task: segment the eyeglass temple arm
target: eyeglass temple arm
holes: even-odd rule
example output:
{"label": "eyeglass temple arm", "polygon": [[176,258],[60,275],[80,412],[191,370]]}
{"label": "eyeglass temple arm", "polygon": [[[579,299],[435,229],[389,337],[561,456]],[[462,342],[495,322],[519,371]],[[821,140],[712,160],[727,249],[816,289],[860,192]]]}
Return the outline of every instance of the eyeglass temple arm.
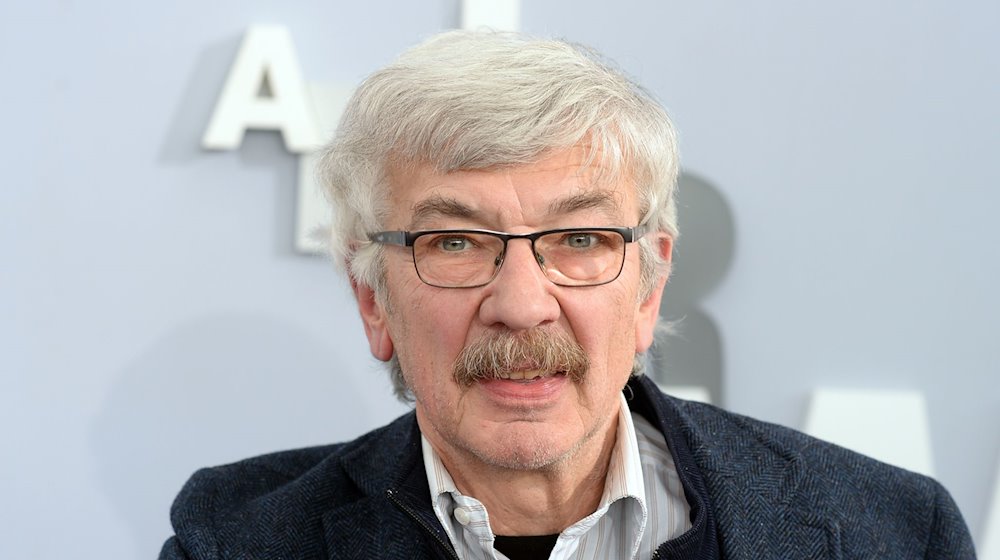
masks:
{"label": "eyeglass temple arm", "polygon": [[383,231],[375,233],[369,235],[370,241],[381,244],[397,245],[402,246],[408,246],[411,244],[406,231]]}
{"label": "eyeglass temple arm", "polygon": [[643,223],[633,228],[627,228],[631,235],[631,237],[627,237],[626,241],[630,243],[637,241],[652,230],[652,226],[648,223]]}

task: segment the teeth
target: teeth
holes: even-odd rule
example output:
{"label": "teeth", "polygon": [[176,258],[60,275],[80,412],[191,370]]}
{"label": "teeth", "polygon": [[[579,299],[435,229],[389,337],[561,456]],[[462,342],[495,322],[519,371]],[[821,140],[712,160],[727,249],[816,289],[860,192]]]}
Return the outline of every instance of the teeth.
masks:
{"label": "teeth", "polygon": [[546,376],[543,373],[536,370],[530,370],[526,371],[523,370],[519,371],[514,371],[504,372],[499,375],[500,379],[519,380],[528,380]]}

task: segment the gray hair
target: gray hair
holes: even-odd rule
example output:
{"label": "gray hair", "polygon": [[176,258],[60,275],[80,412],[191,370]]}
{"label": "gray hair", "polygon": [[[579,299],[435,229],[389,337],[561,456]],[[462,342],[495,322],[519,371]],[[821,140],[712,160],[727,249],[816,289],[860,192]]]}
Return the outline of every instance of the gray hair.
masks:
{"label": "gray hair", "polygon": [[[352,280],[372,287],[380,301],[388,304],[381,247],[368,241],[368,234],[380,230],[388,209],[389,169],[415,165],[430,165],[440,172],[501,168],[534,163],[553,151],[585,144],[589,151],[585,166],[600,162],[602,170],[596,180],[629,180],[637,190],[644,221],[675,238],[677,234],[675,196],[678,162],[675,131],[664,109],[642,88],[590,49],[557,40],[539,39],[513,33],[455,31],[443,33],[403,53],[396,61],[372,74],[358,88],[347,105],[333,140],[323,149],[317,171],[334,209],[330,248],[335,261],[344,267]],[[670,272],[653,242],[641,241],[642,297],[649,296],[658,278]]]}

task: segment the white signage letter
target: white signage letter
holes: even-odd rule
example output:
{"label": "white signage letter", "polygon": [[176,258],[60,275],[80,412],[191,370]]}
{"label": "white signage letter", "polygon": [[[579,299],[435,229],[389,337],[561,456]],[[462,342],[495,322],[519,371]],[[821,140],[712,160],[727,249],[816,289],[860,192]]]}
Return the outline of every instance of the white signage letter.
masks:
{"label": "white signage letter", "polygon": [[809,434],[870,456],[882,461],[927,475],[933,475],[933,467],[927,410],[923,395],[914,391],[898,391],[819,389],[814,392],[804,431]]}
{"label": "white signage letter", "polygon": [[515,31],[519,29],[520,9],[520,0],[463,0],[461,12],[461,29],[473,30],[483,26],[504,31]]}
{"label": "white signage letter", "polygon": [[[300,155],[297,220],[295,240],[297,250],[304,253],[322,253],[326,248],[329,229],[330,209],[321,187],[316,180],[317,165],[319,156],[316,152]],[[309,84],[308,91],[316,111],[316,122],[322,136],[327,137],[332,135],[352,92],[351,88],[313,84]]]}
{"label": "white signage letter", "polygon": [[202,142],[204,148],[230,150],[239,148],[246,129],[281,130],[287,150],[294,153],[302,153],[315,149],[322,141],[305,83],[302,78],[294,47],[288,30],[281,26],[254,25],[248,29],[217,103]]}
{"label": "white signage letter", "polygon": [[982,544],[980,552],[980,560],[1000,560],[1000,464],[998,464],[994,485],[992,500],[987,514],[987,518],[982,537]]}

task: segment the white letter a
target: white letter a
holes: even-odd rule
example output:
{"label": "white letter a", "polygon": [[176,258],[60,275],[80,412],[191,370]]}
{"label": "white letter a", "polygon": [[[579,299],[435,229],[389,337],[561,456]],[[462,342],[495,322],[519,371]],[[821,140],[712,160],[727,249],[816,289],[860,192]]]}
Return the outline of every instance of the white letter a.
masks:
{"label": "white letter a", "polygon": [[246,129],[281,130],[287,150],[294,153],[305,153],[316,148],[321,140],[317,122],[301,74],[290,34],[285,27],[255,25],[248,29],[234,64],[231,69],[202,141],[203,147],[210,149],[235,149],[239,147]]}

